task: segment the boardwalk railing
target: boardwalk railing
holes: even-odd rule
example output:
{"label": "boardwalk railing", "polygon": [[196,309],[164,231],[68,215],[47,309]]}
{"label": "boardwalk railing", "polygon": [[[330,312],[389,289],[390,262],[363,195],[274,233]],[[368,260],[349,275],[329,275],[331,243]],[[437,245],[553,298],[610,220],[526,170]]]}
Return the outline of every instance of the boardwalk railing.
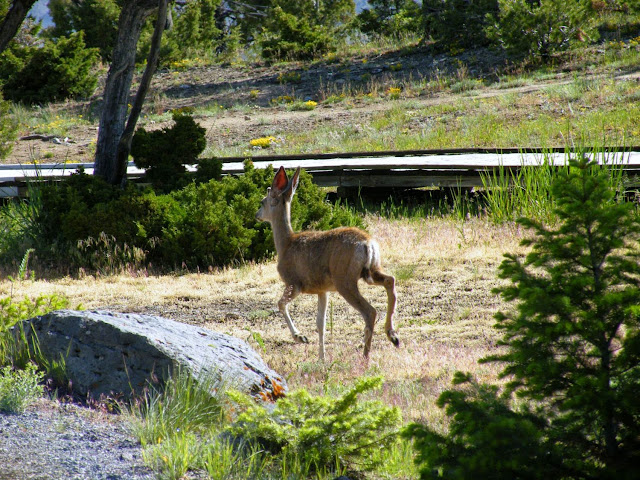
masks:
{"label": "boardwalk railing", "polygon": [[[513,151],[515,150],[459,149],[457,150],[346,153],[309,155],[256,156],[251,159],[255,168],[265,168],[270,165],[292,168],[300,166],[312,175],[315,183],[322,186],[392,188],[441,187],[482,187],[482,175],[501,168],[515,172],[525,166],[539,166],[545,162],[559,167],[567,164],[568,154],[562,149]],[[0,165],[0,197],[23,196],[29,181],[54,180],[74,173],[79,167],[89,174],[93,173],[93,163]],[[624,168],[630,187],[640,187],[640,147],[630,151],[611,149],[596,154],[598,161]],[[244,172],[244,157],[223,158],[223,174],[238,175]],[[145,172],[130,162],[127,172],[128,177],[133,179],[142,177]]]}

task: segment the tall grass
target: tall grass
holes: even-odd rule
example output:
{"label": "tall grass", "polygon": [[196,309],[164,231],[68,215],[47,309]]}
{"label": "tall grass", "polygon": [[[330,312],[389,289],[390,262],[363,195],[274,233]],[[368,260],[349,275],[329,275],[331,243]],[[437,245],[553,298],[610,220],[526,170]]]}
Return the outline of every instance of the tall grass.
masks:
{"label": "tall grass", "polygon": [[483,187],[486,192],[486,208],[488,216],[494,223],[499,224],[513,221],[520,217],[526,217],[548,222],[553,218],[553,201],[550,190],[552,182],[556,175],[556,168],[546,155],[539,166],[523,166],[514,170],[501,166],[496,169],[481,175]]}
{"label": "tall grass", "polygon": [[268,478],[268,470],[272,463],[272,459],[257,447],[247,447],[243,449],[239,449],[233,442],[220,438],[216,438],[213,442],[207,445],[203,450],[200,463],[202,468],[209,476],[213,480],[244,480]]}
{"label": "tall grass", "polygon": [[186,371],[178,368],[165,383],[162,389],[152,389],[141,399],[130,406],[128,411],[133,421],[133,432],[144,448],[144,458],[149,465],[160,472],[163,478],[178,479],[183,477],[189,470],[198,468],[202,451],[201,438],[208,438],[221,429],[223,418],[223,407],[221,399],[222,394],[220,382],[212,377],[195,378]]}
{"label": "tall grass", "polygon": [[589,152],[579,150],[574,153],[567,151],[563,165],[555,165],[550,153],[544,153],[538,165],[524,165],[515,169],[510,169],[502,166],[480,175],[485,193],[486,211],[490,220],[497,224],[512,222],[521,217],[525,217],[546,223],[553,223],[555,219],[554,209],[555,203],[551,190],[551,186],[556,178],[560,169],[567,168],[569,155],[585,155],[597,160],[605,168],[610,171],[611,186],[623,196],[625,189],[625,180],[622,165],[624,161],[624,155],[620,153],[616,154],[609,153],[604,149],[596,149]]}
{"label": "tall grass", "polygon": [[144,446],[158,444],[171,439],[178,433],[200,433],[207,432],[220,426],[223,420],[223,402],[214,392],[222,392],[219,380],[209,377],[195,378],[187,372],[179,368],[165,383],[162,390],[154,389],[150,391],[139,401],[133,404],[130,411],[139,420],[135,422],[134,432]]}
{"label": "tall grass", "polygon": [[16,263],[24,258],[25,253],[36,248],[43,237],[39,220],[42,210],[42,206],[40,190],[29,183],[28,188],[28,199],[14,199],[4,205],[0,206],[0,262],[7,264]]}

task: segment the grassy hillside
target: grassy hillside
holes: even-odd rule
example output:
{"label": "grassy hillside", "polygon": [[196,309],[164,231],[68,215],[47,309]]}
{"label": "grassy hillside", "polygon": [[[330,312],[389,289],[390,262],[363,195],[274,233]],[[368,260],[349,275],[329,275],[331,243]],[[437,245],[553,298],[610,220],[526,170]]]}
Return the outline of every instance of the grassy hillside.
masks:
{"label": "grassy hillside", "polygon": [[[627,42],[612,41],[557,58],[551,66],[533,69],[522,66],[508,66],[504,59],[488,50],[467,51],[457,56],[435,55],[428,49],[409,42],[403,49],[395,45],[370,45],[341,56],[331,55],[321,61],[270,65],[242,62],[215,66],[196,59],[176,64],[156,75],[139,125],[151,129],[169,124],[173,108],[193,107],[196,120],[207,129],[207,147],[204,156],[255,155],[262,153],[300,153],[460,147],[539,147],[601,144],[640,145],[640,132],[636,121],[639,111],[640,46],[634,39]],[[37,139],[17,141],[7,162],[51,161],[93,161],[101,90],[89,101],[47,105],[41,108],[13,107],[12,114],[19,120],[21,136],[37,134],[68,140],[56,143]],[[251,140],[273,136],[267,150],[251,145]]]}

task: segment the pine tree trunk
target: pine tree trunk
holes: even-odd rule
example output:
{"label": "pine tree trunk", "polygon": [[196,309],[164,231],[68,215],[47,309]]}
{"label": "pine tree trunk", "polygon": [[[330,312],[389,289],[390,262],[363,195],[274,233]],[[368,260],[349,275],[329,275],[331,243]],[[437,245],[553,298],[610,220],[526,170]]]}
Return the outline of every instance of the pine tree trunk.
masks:
{"label": "pine tree trunk", "polygon": [[135,58],[137,45],[144,21],[161,3],[167,4],[167,0],[130,0],[124,2],[120,15],[117,38],[112,61],[107,78],[104,95],[104,103],[100,120],[94,167],[94,174],[102,177],[108,182],[116,186],[124,182],[126,171],[126,157],[124,161],[118,159],[118,149],[125,127],[129,102],[130,89],[135,69]]}
{"label": "pine tree trunk", "polygon": [[125,128],[118,145],[116,160],[118,168],[117,174],[117,178],[120,182],[125,179],[127,162],[131,149],[132,139],[135,132],[135,127],[139,118],[146,95],[151,83],[151,79],[157,67],[161,44],[162,35],[164,30],[170,28],[172,21],[168,4],[168,0],[161,0],[159,3],[156,24],[151,41],[150,49],[145,70],[140,82],[139,88],[131,108],[131,111]]}
{"label": "pine tree trunk", "polygon": [[16,0],[12,2],[11,7],[3,21],[0,24],[0,54],[7,47],[10,41],[14,38],[26,16],[36,0]]}
{"label": "pine tree trunk", "polygon": [[607,457],[606,461],[608,465],[614,465],[618,451],[617,430],[617,423],[615,417],[615,405],[613,404],[611,380],[611,361],[610,342],[604,337],[600,348],[602,349],[600,366],[602,371],[600,391],[604,394],[606,404],[602,408],[603,419],[604,441],[605,450]]}

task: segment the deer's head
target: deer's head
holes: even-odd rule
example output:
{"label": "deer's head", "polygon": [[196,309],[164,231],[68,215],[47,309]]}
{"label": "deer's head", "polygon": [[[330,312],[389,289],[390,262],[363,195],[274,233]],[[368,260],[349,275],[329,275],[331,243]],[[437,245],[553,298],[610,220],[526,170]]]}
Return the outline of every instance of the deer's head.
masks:
{"label": "deer's head", "polygon": [[277,215],[281,215],[287,204],[290,203],[293,196],[298,185],[300,171],[300,167],[297,168],[292,178],[289,180],[283,167],[281,166],[275,176],[271,187],[267,189],[267,194],[261,202],[260,208],[256,214],[257,219],[263,221],[271,222]]}

